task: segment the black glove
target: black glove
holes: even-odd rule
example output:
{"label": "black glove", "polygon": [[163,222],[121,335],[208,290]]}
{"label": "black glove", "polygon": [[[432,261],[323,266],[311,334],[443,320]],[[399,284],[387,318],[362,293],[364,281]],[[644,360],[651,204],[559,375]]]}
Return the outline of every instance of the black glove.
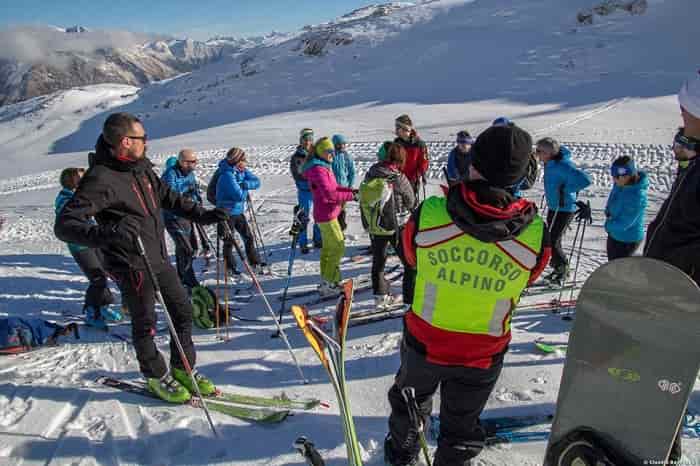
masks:
{"label": "black glove", "polygon": [[240,185],[241,190],[248,190],[248,186],[246,182],[244,181],[238,184]]}
{"label": "black glove", "polygon": [[585,221],[592,225],[592,210],[590,205],[590,201],[585,202],[581,201],[576,201],[577,211],[576,209],[575,216],[576,220],[581,221]]}
{"label": "black glove", "polygon": [[217,208],[203,211],[199,216],[196,222],[203,225],[207,225],[221,222],[226,221],[229,216],[228,212],[222,208]]}
{"label": "black glove", "polygon": [[353,189],[352,194],[353,192],[353,201],[358,202],[359,202],[359,190]]}
{"label": "black glove", "polygon": [[117,223],[110,226],[106,235],[106,239],[110,244],[130,253],[138,253],[137,240],[140,234],[141,224],[136,218],[128,215],[124,217]]}

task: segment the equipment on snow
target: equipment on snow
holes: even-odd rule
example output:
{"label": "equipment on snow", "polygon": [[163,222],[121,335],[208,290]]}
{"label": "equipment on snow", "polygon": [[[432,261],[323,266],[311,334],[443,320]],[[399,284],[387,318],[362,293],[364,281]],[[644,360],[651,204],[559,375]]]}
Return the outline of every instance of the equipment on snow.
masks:
{"label": "equipment on snow", "polygon": [[295,441],[292,446],[306,459],[308,466],[326,466],[324,461],[315,447],[313,443],[303,436],[299,436]]}
{"label": "equipment on snow", "polygon": [[[249,192],[247,195],[247,206],[251,223],[253,227],[251,232],[258,251],[258,256],[264,258],[262,261],[265,265],[269,256],[264,241],[263,236],[258,223],[252,199]],[[260,249],[262,249],[262,256],[260,253]]]}
{"label": "equipment on snow", "polygon": [[58,344],[58,338],[72,333],[76,340],[80,338],[77,323],[72,323],[64,326],[38,318],[3,317],[0,321],[0,354],[16,354],[26,352],[41,346]]}
{"label": "equipment on snow", "polygon": [[142,257],[146,267],[146,270],[153,284],[156,298],[161,305],[165,310],[164,314],[170,331],[170,336],[175,343],[184,368],[188,375],[191,379],[197,395],[201,400],[201,406],[205,414],[214,435],[218,438],[218,433],[215,427],[205,401],[203,399],[189,363],[185,354],[171,317],[168,311],[161,293],[160,286],[156,276],[153,270],[145,250],[141,237],[138,235],[136,243],[139,255]]}
{"label": "equipment on snow", "polygon": [[[262,423],[278,423],[284,420],[289,414],[289,410],[279,410],[263,408],[253,408],[234,405],[214,400],[207,396],[207,404],[212,410],[235,418]],[[159,397],[148,389],[145,383],[136,381],[126,381],[108,377],[98,377],[95,382],[112,388],[162,401]],[[201,399],[194,398],[186,405],[199,408],[202,402]]]}
{"label": "equipment on snow", "polygon": [[264,302],[267,309],[270,313],[280,335],[284,341],[295,365],[305,385],[309,383],[304,374],[285,333],[277,319],[267,297],[254,272],[248,263],[240,246],[234,236],[227,222],[225,221],[221,223],[224,234],[224,240],[230,240],[236,250],[237,253]]}
{"label": "equipment on snow", "polygon": [[[700,366],[700,356],[695,345],[700,335],[700,289],[686,274],[669,264],[649,258],[631,257],[608,262],[589,276],[577,300],[577,315],[571,332],[552,431],[545,460],[547,466],[559,465],[571,444],[580,441],[568,437],[589,428],[594,435],[584,435],[583,439],[602,451],[617,465],[651,463],[664,464],[668,461],[673,441],[680,427],[685,409]],[[618,456],[625,459],[626,463],[615,461]]]}
{"label": "equipment on snow", "polygon": [[343,293],[338,300],[335,317],[335,339],[327,335],[309,318],[306,308],[298,305],[292,306],[292,312],[299,327],[326,370],[338,400],[340,414],[343,421],[344,432],[348,457],[348,463],[352,466],[362,466],[362,461],[360,449],[355,431],[354,422],[350,410],[345,381],[344,355],[345,343],[349,318],[351,310],[353,293],[353,282],[350,278],[343,283]]}

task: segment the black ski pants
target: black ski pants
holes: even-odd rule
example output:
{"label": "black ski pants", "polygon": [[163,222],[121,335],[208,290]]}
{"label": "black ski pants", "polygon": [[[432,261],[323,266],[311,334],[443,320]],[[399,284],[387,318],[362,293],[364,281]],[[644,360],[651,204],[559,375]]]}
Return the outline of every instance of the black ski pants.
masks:
{"label": "black ski pants", "polygon": [[[141,372],[147,378],[154,377],[159,378],[166,374],[168,367],[163,356],[155,345],[154,338],[157,332],[157,316],[155,310],[155,293],[153,284],[148,273],[142,270],[131,270],[114,273],[121,291],[123,300],[128,306],[132,321],[132,338]],[[196,361],[195,349],[192,340],[192,304],[174,268],[169,264],[164,264],[154,271],[161,288],[161,292],[168,312],[172,318],[175,329],[182,345],[190,366],[194,368]],[[170,365],[185,370],[173,338],[170,342]]]}
{"label": "black ski pants", "polygon": [[608,261],[611,261],[615,259],[627,257],[631,256],[635,252],[639,246],[641,242],[625,242],[617,241],[608,234],[606,246]]}
{"label": "black ski pants", "polygon": [[70,252],[83,273],[89,279],[89,284],[85,294],[84,305],[92,307],[96,309],[114,303],[114,298],[107,284],[107,276],[103,266],[103,259],[102,254],[99,249],[93,248],[89,248]]}
{"label": "black ski pants", "polygon": [[193,266],[196,247],[196,233],[192,221],[182,218],[175,218],[165,220],[165,226],[175,245],[176,264],[178,276],[185,287],[191,289],[200,284],[196,278]]}
{"label": "black ski pants", "polygon": [[[251,267],[260,264],[260,259],[256,249],[253,235],[246,218],[244,214],[230,216],[227,221],[231,232],[237,231],[242,238],[248,262]],[[224,241],[223,253],[230,271],[236,268],[236,261],[233,243],[232,241]],[[223,232],[220,228],[219,233],[223,237]]]}
{"label": "black ski pants", "polygon": [[410,451],[413,447],[406,444],[416,441],[409,418],[407,406],[401,394],[401,389],[410,386],[414,388],[419,408],[424,420],[424,426],[432,410],[432,398],[439,386],[441,395],[440,418],[440,431],[434,465],[439,466],[461,466],[468,465],[470,460],[481,452],[485,443],[485,433],[478,423],[478,419],[494,387],[502,369],[502,358],[489,369],[482,369],[459,366],[445,366],[432,363],[408,344],[405,334],[401,346],[401,365],[388,395],[391,410],[389,426],[394,451]]}
{"label": "black ski pants", "polygon": [[552,254],[550,263],[552,267],[556,269],[562,266],[568,266],[568,257],[562,246],[562,239],[574,216],[575,212],[563,212],[550,209],[547,214],[547,228],[549,229],[552,248]]}
{"label": "black ski pants", "polygon": [[389,243],[393,246],[404,267],[404,273],[402,282],[403,304],[412,304],[415,285],[416,273],[416,269],[407,266],[404,256],[401,242],[400,235],[380,236],[370,236],[371,246],[371,250],[373,258],[371,274],[373,291],[373,295],[384,295],[389,293],[390,289],[390,284],[386,279],[384,273],[387,257],[387,251]]}

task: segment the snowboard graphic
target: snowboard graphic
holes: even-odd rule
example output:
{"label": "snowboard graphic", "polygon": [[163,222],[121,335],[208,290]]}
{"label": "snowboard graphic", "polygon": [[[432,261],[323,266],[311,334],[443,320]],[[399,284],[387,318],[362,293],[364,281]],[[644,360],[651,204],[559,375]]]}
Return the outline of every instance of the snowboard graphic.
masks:
{"label": "snowboard graphic", "polygon": [[590,451],[573,432],[578,429],[587,433],[583,437],[601,439],[598,444],[614,464],[665,464],[673,441],[680,424],[700,366],[700,354],[697,350],[697,343],[700,339],[700,289],[687,275],[669,264],[649,258],[632,257],[613,261],[601,267],[590,276],[579,295],[558,397],[556,413],[547,449],[545,466],[553,466],[590,463],[571,461],[586,456],[584,450]]}

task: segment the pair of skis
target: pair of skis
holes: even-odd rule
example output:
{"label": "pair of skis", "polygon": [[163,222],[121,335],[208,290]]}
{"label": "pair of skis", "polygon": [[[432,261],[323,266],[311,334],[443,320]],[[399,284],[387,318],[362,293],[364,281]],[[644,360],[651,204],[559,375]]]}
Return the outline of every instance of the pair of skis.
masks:
{"label": "pair of skis", "polygon": [[[322,404],[318,399],[290,399],[283,395],[279,397],[265,397],[223,392],[217,392],[217,394],[206,397],[207,406],[212,410],[235,418],[262,423],[278,423],[286,419],[292,410],[311,410]],[[157,396],[147,388],[146,384],[140,381],[126,381],[108,377],[97,377],[96,382],[102,385],[130,393],[160,400]],[[189,405],[198,407],[199,400],[195,398]]]}
{"label": "pair of skis", "polygon": [[[551,425],[554,416],[551,414],[534,414],[536,415],[491,417],[483,419],[480,419],[479,423],[484,430],[486,435],[485,444],[489,446],[506,443],[517,443],[546,440],[549,436],[549,431],[522,431],[518,430],[532,427],[540,425]],[[438,416],[432,415],[430,423],[430,434],[433,439],[437,439],[439,435],[440,420]]]}
{"label": "pair of skis", "polygon": [[342,418],[349,466],[362,466],[362,457],[350,408],[346,385],[344,358],[346,336],[354,291],[353,282],[350,278],[343,283],[342,292],[337,304],[334,322],[335,331],[333,337],[326,334],[308,315],[306,308],[302,306],[293,305],[291,310],[299,327],[313,349],[326,370],[337,397],[340,414]]}

